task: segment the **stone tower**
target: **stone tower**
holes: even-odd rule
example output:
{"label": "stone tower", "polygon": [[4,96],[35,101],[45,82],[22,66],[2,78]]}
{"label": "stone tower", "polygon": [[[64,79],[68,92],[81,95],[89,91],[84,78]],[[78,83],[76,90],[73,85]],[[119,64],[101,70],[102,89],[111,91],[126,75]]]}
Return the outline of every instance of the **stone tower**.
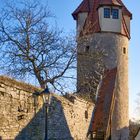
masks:
{"label": "stone tower", "polygon": [[96,83],[96,79],[98,79],[100,74],[97,73],[100,71],[101,64],[105,70],[111,70],[115,68],[117,69],[116,76],[114,91],[115,95],[114,100],[114,106],[112,115],[111,120],[111,140],[128,140],[129,134],[129,126],[128,103],[128,45],[130,37],[130,20],[132,19],[132,15],[125,6],[121,0],[83,0],[79,7],[74,11],[73,16],[77,23],[77,44],[78,42],[77,49],[77,91],[87,95],[89,91],[92,94],[96,92],[98,80]]}

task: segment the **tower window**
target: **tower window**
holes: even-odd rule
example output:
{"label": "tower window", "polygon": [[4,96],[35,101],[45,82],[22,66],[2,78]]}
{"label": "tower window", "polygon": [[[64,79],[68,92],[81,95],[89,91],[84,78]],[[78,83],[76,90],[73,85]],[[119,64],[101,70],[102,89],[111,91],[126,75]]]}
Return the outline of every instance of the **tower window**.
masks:
{"label": "tower window", "polygon": [[88,119],[88,111],[86,109],[85,114],[85,118]]}
{"label": "tower window", "polygon": [[118,19],[119,17],[119,10],[117,9],[112,9],[112,18],[114,19]]}
{"label": "tower window", "polygon": [[126,48],[123,48],[123,54],[126,54]]}
{"label": "tower window", "polygon": [[91,47],[87,46],[85,48],[85,52],[88,53],[90,48]]}
{"label": "tower window", "polygon": [[104,8],[104,18],[110,18],[111,11],[110,8]]}
{"label": "tower window", "polygon": [[108,8],[104,8],[104,18],[110,18],[115,19],[119,19],[119,9],[110,8],[112,9]]}

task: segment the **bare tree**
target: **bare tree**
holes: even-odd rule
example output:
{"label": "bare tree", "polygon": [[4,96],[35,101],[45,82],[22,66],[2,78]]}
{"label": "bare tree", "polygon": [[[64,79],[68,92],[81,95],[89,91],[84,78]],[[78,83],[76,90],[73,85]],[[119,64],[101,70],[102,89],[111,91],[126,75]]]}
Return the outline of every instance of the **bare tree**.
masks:
{"label": "bare tree", "polygon": [[54,88],[59,90],[56,85],[60,87],[62,83],[59,82],[60,79],[65,78],[74,78],[71,76],[67,76],[65,73],[69,70],[73,69],[75,64],[75,42],[72,37],[64,37],[62,32],[58,28],[49,26],[50,18],[53,18],[53,16],[47,8],[43,6],[38,2],[32,1],[26,1],[18,3],[20,5],[11,3],[6,5],[2,11],[0,17],[0,45],[2,46],[1,55],[1,67],[10,75],[20,79],[27,76],[27,75],[34,76],[37,80],[41,87],[41,88],[45,88],[50,83]]}

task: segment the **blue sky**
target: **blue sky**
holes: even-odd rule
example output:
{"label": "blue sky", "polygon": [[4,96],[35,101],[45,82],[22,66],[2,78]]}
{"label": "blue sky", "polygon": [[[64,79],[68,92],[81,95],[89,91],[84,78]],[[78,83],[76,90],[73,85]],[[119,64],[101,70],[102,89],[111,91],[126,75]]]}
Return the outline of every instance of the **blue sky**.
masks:
{"label": "blue sky", "polygon": [[[140,20],[139,16],[140,10],[139,4],[140,6],[140,1],[138,0],[132,1],[134,0],[123,0],[123,1],[127,7],[132,13],[133,15],[133,19],[131,23],[131,37],[129,49],[129,85],[130,103],[130,115],[131,117],[135,117],[136,115],[136,111],[135,109],[136,105],[137,93],[139,93],[140,91],[140,45],[139,47],[140,41],[140,36],[139,38],[140,30]],[[58,27],[64,30],[65,33],[70,32],[75,30],[76,26],[75,22],[72,17],[71,14],[79,4],[82,0],[41,0],[44,3],[48,3],[48,5],[51,11],[55,14]],[[1,7],[3,4],[4,0],[1,0]],[[23,0],[19,0],[17,1],[21,1]]]}
{"label": "blue sky", "polygon": [[[137,93],[139,93],[140,91],[140,45],[139,47],[140,41],[140,20],[139,16],[140,10],[139,8],[140,2],[139,0],[132,1],[134,0],[123,0],[123,1],[127,7],[132,13],[133,15],[133,19],[131,23],[131,38],[129,48],[129,85],[130,103],[130,117],[136,117],[136,109],[135,111],[137,97]],[[82,0],[48,0],[48,4],[52,12],[56,14],[57,20],[56,18],[59,27],[64,29],[65,32],[69,32],[73,30],[75,30],[75,22],[72,17],[71,14],[74,10],[79,4]]]}

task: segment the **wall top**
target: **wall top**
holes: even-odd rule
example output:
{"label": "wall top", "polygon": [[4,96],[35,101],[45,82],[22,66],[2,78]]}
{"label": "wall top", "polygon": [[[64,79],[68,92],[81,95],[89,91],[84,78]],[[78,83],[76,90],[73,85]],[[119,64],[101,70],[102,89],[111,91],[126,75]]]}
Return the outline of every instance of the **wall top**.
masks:
{"label": "wall top", "polygon": [[32,85],[19,81],[16,80],[5,76],[0,76],[0,84],[4,84],[8,86],[10,86],[14,88],[15,87],[20,89],[24,91],[26,91],[32,93],[36,91],[41,91],[42,89],[38,87],[36,87]]}

